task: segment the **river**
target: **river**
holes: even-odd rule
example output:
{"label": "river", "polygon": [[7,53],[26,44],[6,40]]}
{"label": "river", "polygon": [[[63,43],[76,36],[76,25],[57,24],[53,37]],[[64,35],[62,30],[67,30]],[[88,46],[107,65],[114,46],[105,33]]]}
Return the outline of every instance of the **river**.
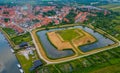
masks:
{"label": "river", "polygon": [[4,35],[0,32],[0,73],[20,73],[18,67],[17,68],[18,61],[15,55],[15,54],[12,53],[10,49],[12,49],[9,44]]}

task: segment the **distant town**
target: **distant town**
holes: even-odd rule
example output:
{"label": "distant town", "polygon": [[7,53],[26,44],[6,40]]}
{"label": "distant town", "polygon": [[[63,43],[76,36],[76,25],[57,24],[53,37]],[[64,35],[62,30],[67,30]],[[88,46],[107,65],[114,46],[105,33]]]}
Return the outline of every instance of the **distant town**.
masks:
{"label": "distant town", "polygon": [[[118,71],[120,63],[120,28],[120,21],[119,23],[120,17],[120,9],[119,11],[120,6],[118,2],[120,1],[118,0],[93,2],[88,3],[87,1],[85,4],[77,2],[76,0],[72,3],[72,0],[69,1],[71,2],[64,1],[60,3],[56,1],[50,1],[45,3],[35,4],[34,5],[34,1],[32,1],[30,3],[26,3],[22,4],[22,1],[19,1],[21,4],[16,5],[15,3],[16,1],[6,4],[5,5],[5,1],[3,5],[0,3],[0,50],[2,50],[0,53],[0,73],[99,73],[103,71],[106,71],[102,73],[112,73]],[[114,70],[110,67],[111,72],[110,71],[106,70],[100,68],[105,68],[113,65],[116,67],[116,71]],[[9,61],[10,59],[10,65],[9,63],[4,61]]]}
{"label": "distant town", "polygon": [[[20,34],[30,30],[32,30],[38,27],[49,25],[56,25],[60,24],[64,22],[65,23],[74,23],[70,21],[72,20],[73,22],[73,19],[76,23],[79,22],[83,22],[89,19],[86,17],[90,15],[93,16],[98,16],[94,13],[89,13],[92,12],[103,12],[105,16],[106,15],[110,13],[110,12],[106,10],[101,9],[93,6],[83,6],[77,7],[82,10],[88,10],[83,12],[82,12],[75,7],[65,6],[64,6],[60,8],[59,8],[56,6],[38,6],[32,7],[31,5],[27,4],[26,5],[20,6],[14,6],[10,7],[6,6],[0,6],[0,26],[5,27],[13,28],[18,34]],[[72,14],[73,12],[73,16],[72,18],[68,18],[69,15]]]}

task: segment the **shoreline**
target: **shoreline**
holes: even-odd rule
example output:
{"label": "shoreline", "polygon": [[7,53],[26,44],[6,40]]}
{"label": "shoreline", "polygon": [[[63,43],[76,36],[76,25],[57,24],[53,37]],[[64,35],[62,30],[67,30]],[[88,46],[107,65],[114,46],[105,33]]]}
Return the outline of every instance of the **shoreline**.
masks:
{"label": "shoreline", "polygon": [[10,47],[14,50],[16,49],[14,49],[15,45],[10,39],[9,35],[1,28],[0,27],[0,31],[4,36],[6,40],[7,40]]}
{"label": "shoreline", "polygon": [[[7,32],[6,34],[2,29],[3,28],[0,28],[0,32],[3,36],[5,41],[7,41],[6,45],[7,43],[10,48],[10,53],[12,53],[13,56],[14,54],[14,57],[16,60],[17,61],[16,66],[18,69],[17,64],[21,64],[20,63],[15,53],[16,52],[12,52],[11,50],[15,51],[14,50],[14,48],[11,43],[7,35],[6,36]],[[14,61],[14,63],[15,63],[15,62]],[[19,72],[19,69],[18,70]]]}

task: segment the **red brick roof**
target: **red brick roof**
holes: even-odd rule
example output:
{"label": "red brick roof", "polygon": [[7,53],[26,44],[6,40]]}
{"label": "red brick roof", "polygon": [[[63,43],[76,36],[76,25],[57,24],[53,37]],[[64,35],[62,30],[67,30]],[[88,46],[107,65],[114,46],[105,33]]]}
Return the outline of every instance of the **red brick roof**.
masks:
{"label": "red brick roof", "polygon": [[13,28],[15,30],[19,33],[23,33],[24,31],[21,27],[13,24],[12,23],[9,27]]}

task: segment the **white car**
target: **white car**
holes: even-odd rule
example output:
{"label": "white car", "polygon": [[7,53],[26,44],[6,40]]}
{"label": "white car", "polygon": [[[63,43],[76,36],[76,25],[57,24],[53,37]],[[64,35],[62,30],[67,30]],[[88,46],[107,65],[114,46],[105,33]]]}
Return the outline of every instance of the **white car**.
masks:
{"label": "white car", "polygon": [[18,67],[21,68],[20,64],[17,64]]}
{"label": "white car", "polygon": [[10,49],[13,54],[14,52],[14,50],[12,49]]}
{"label": "white car", "polygon": [[22,73],[23,73],[25,72],[21,69],[18,70]]}

